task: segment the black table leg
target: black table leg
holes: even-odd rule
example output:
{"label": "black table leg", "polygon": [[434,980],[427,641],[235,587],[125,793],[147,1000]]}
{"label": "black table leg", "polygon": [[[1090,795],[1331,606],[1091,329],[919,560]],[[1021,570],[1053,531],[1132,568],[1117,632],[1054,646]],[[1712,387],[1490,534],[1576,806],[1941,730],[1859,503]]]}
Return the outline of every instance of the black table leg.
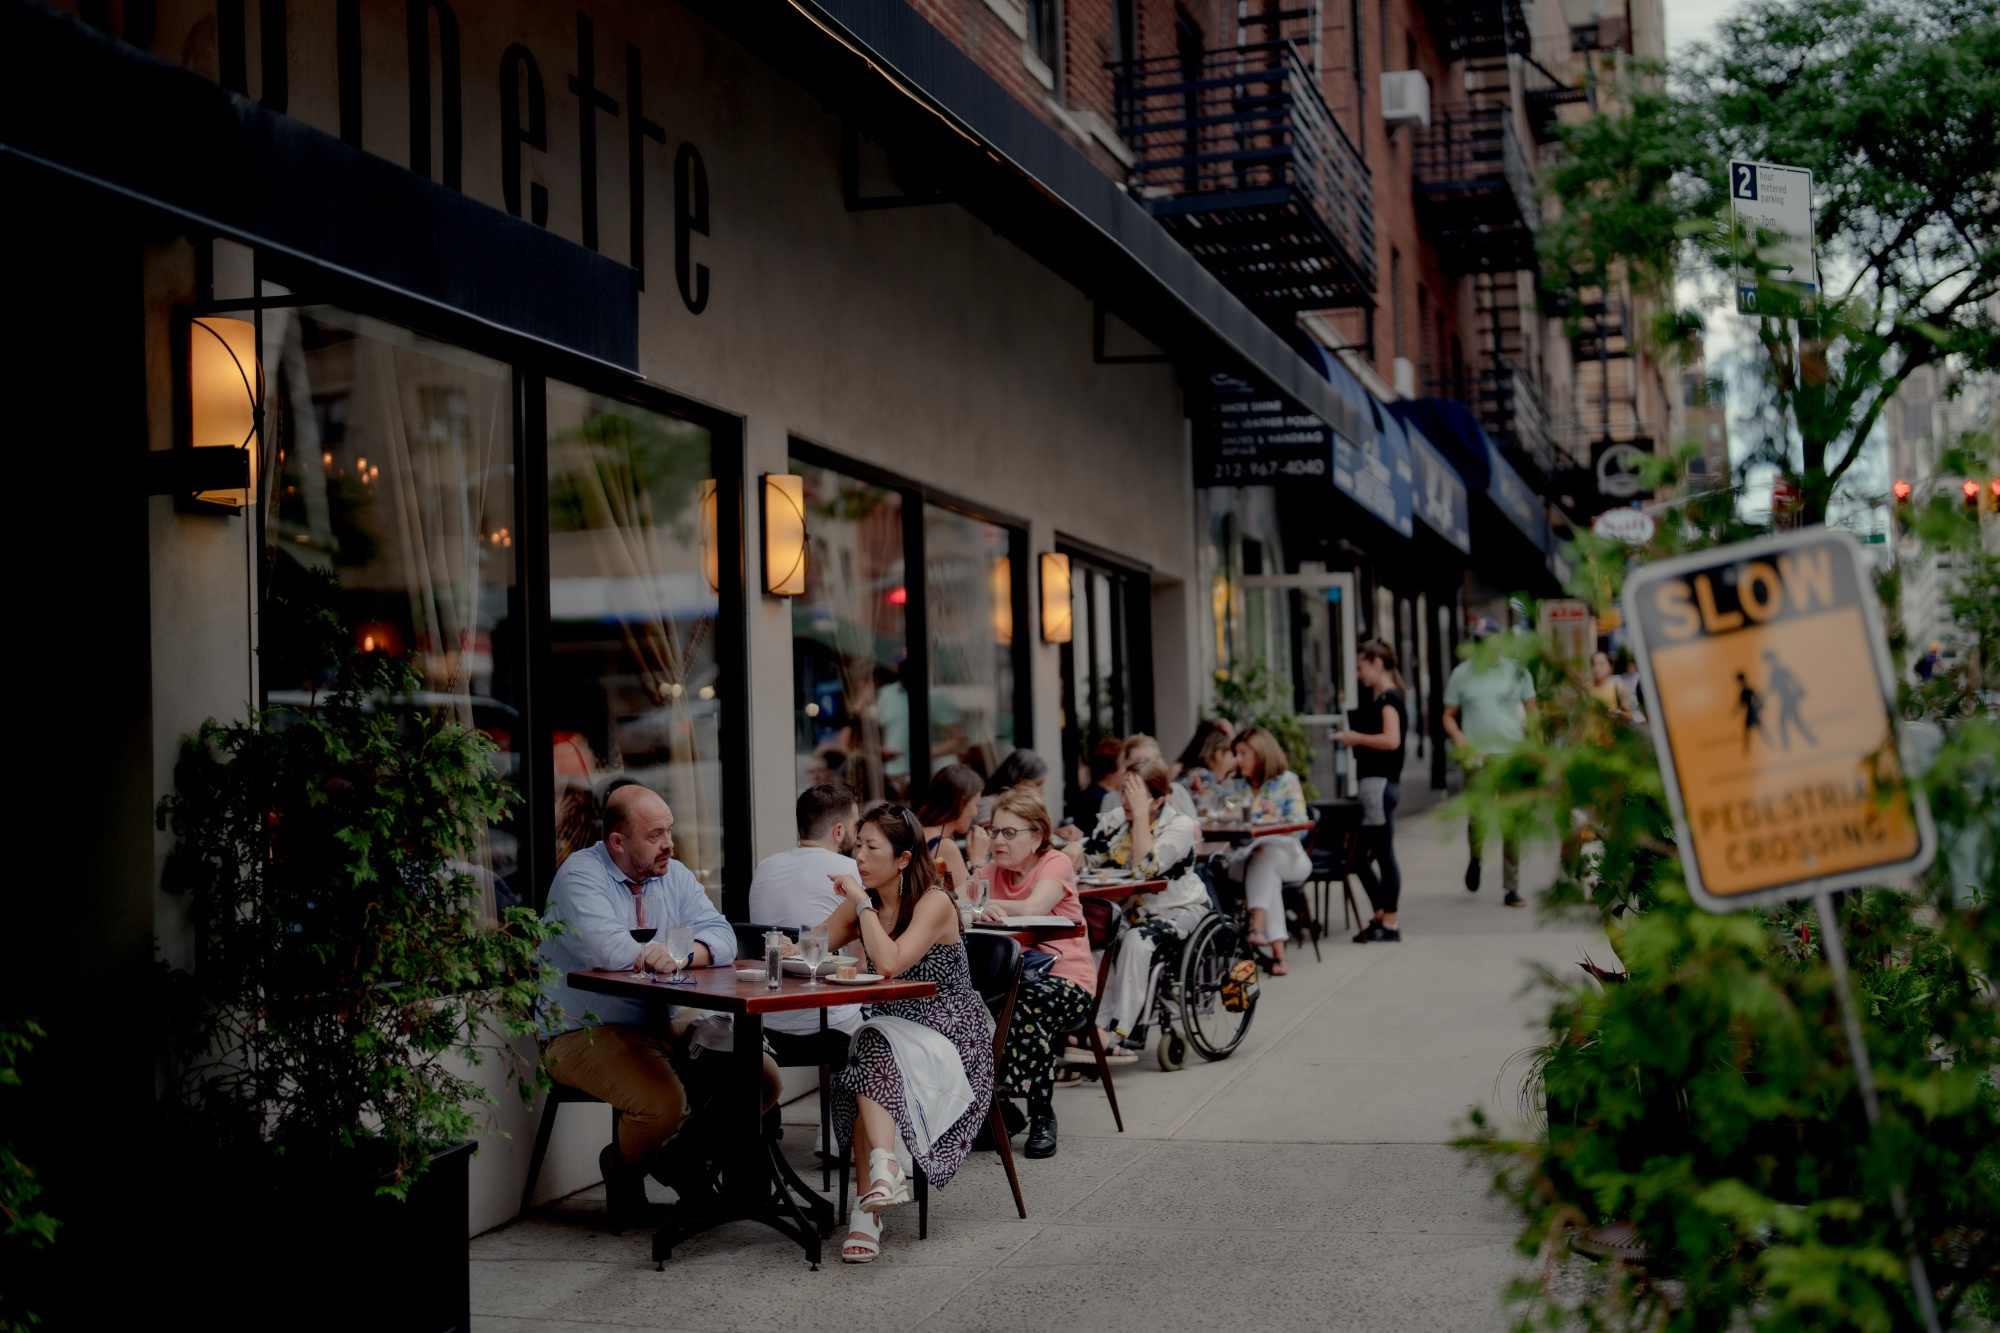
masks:
{"label": "black table leg", "polygon": [[720,1190],[714,1202],[669,1220],[655,1235],[652,1256],[662,1268],[677,1245],[715,1226],[740,1219],[763,1223],[798,1242],[815,1271],[822,1259],[821,1236],[833,1228],[833,1204],[806,1187],[763,1131],[762,1098],[763,1045],[761,1016],[737,1015],[734,1021],[734,1049],[726,1058],[728,1066],[727,1087],[719,1105],[724,1118]]}

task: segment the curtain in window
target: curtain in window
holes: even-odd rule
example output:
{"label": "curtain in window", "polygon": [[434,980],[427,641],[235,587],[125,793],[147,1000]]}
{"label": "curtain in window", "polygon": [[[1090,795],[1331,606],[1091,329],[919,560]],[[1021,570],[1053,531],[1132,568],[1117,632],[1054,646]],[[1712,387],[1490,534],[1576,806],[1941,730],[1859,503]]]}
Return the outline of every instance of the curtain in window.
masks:
{"label": "curtain in window", "polygon": [[910,786],[912,740],[905,675],[908,654],[905,615],[909,592],[905,581],[902,494],[793,459],[793,471],[803,477],[807,536],[806,593],[792,599],[796,690],[796,749],[800,787],[828,780],[845,782],[866,802],[906,795]]}
{"label": "curtain in window", "polygon": [[[447,709],[463,723],[484,729],[499,744],[503,774],[512,781],[517,770],[521,625],[515,577],[511,371],[501,364],[376,320],[321,305],[266,311],[264,360],[270,377],[263,474],[274,482],[260,500],[266,558],[258,661],[267,704],[297,706],[330,683],[301,621],[287,609],[320,596],[309,571],[332,575],[334,604],[359,650],[410,657],[423,679],[419,694],[393,706]],[[487,915],[524,900],[526,887],[515,883],[518,832],[511,826],[485,829],[474,863],[465,867],[482,885]]]}
{"label": "curtain in window", "polygon": [[719,749],[721,708],[715,649],[718,610],[713,453],[709,430],[697,424],[552,382],[548,386],[551,669],[549,705],[554,735],[556,862],[601,838],[601,800],[620,781],[635,781],[658,792],[674,811],[676,854],[718,898],[723,855]]}

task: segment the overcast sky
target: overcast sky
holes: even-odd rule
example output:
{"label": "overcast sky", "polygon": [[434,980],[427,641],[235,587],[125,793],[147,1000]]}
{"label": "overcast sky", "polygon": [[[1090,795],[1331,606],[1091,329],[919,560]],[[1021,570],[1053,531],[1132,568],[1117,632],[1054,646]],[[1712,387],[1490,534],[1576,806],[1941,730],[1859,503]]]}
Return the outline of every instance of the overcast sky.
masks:
{"label": "overcast sky", "polygon": [[1735,0],[1665,0],[1665,18],[1668,53],[1671,60],[1686,43],[1708,36],[1717,20],[1734,5]]}

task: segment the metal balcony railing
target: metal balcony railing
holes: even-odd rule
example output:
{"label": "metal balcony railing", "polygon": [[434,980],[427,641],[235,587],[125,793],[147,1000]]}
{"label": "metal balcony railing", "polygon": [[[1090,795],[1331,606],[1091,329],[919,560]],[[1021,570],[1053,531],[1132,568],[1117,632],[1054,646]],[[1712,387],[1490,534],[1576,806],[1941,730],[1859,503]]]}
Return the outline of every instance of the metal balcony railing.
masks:
{"label": "metal balcony railing", "polygon": [[1119,128],[1137,158],[1130,180],[1132,192],[1225,285],[1266,315],[1368,304],[1375,286],[1372,187],[1368,169],[1331,114],[1310,72],[1290,42],[1269,42],[1205,52],[1197,63],[1176,55],[1114,65]]}
{"label": "metal balcony railing", "polygon": [[1413,159],[1414,196],[1427,213],[1447,262],[1459,268],[1508,271],[1535,267],[1535,238],[1540,226],[1540,211],[1531,170],[1507,107],[1453,108],[1437,113],[1431,126],[1416,132]]}
{"label": "metal balcony railing", "polygon": [[1526,55],[1532,48],[1532,37],[1525,20],[1522,0],[1423,0],[1422,7],[1445,53],[1450,61],[1491,59],[1513,54]]}

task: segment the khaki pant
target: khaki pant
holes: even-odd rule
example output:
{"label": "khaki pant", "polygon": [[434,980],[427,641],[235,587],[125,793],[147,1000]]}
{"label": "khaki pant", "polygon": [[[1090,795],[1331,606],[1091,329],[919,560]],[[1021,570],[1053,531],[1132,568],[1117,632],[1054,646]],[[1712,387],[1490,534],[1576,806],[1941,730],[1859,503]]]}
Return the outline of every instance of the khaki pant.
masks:
{"label": "khaki pant", "polygon": [[[674,1137],[688,1117],[688,1093],[671,1057],[676,1050],[666,1038],[641,1028],[622,1025],[601,1025],[568,1032],[549,1041],[545,1049],[553,1079],[596,1097],[618,1111],[616,1145],[626,1167],[648,1168],[662,1146]],[[763,1059],[764,1110],[776,1105],[781,1089],[781,1074],[768,1053]],[[725,1061],[712,1054],[705,1059],[718,1067]]]}

